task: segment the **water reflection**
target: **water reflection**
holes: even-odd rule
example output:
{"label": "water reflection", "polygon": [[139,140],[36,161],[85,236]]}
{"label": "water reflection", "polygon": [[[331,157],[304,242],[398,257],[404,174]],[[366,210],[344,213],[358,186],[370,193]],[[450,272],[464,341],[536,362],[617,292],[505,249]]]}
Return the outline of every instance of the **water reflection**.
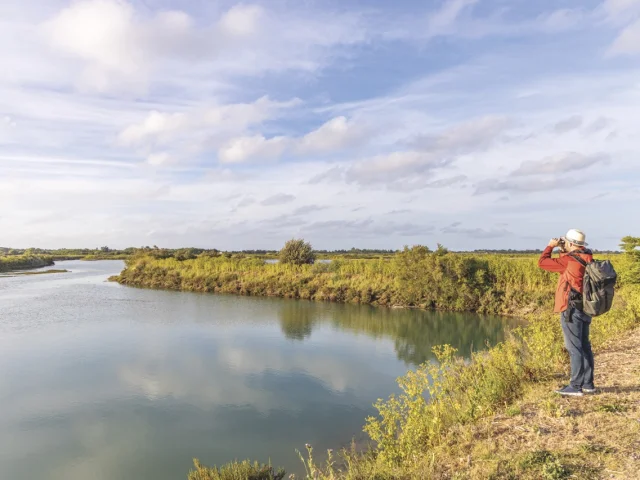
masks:
{"label": "water reflection", "polygon": [[287,338],[295,340],[303,340],[311,335],[314,323],[322,321],[319,309],[307,302],[299,301],[292,301],[280,305],[279,312],[280,324],[282,332]]}
{"label": "water reflection", "polygon": [[365,306],[322,304],[315,302],[291,300],[278,305],[281,329],[286,338],[302,341],[311,336],[314,326],[328,323],[340,330],[366,334],[374,338],[386,337],[394,340],[397,357],[409,365],[417,365],[434,358],[432,348],[437,345],[448,343],[457,349],[461,355],[468,356],[472,351],[485,349],[487,343],[491,345],[503,340],[505,330],[516,324],[515,320],[464,313],[434,312],[412,309],[390,309]]}

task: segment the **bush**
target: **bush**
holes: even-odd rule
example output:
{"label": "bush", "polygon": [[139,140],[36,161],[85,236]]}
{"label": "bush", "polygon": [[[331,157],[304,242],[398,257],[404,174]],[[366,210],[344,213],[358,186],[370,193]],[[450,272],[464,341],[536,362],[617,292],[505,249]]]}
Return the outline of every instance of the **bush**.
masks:
{"label": "bush", "polygon": [[280,263],[297,265],[312,264],[315,262],[315,255],[312,247],[310,243],[306,242],[302,239],[293,239],[286,242],[285,246],[282,249],[279,254],[279,259]]}
{"label": "bush", "polygon": [[473,354],[470,364],[456,356],[456,350],[448,345],[433,348],[438,363],[427,362],[397,380],[402,392],[399,396],[391,395],[387,401],[380,400],[375,404],[379,417],[368,417],[364,430],[377,445],[376,451],[378,460],[387,466],[417,464],[428,449],[438,443],[444,434],[452,425],[468,423],[495,412],[498,406],[507,404],[519,395],[523,384],[523,367],[518,346],[515,342],[507,342],[498,345],[488,352]]}
{"label": "bush", "polygon": [[624,270],[621,276],[621,282],[628,284],[640,284],[640,237],[634,237],[628,236],[623,238],[620,246],[626,254],[627,260],[629,263],[628,268]]}

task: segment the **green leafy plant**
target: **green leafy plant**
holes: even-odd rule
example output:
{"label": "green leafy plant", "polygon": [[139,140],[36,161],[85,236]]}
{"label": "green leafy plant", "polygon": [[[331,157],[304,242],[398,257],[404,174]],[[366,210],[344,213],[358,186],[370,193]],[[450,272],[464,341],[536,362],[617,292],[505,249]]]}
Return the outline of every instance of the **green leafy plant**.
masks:
{"label": "green leafy plant", "polygon": [[621,279],[623,283],[640,284],[640,237],[625,236],[621,241],[620,247],[626,254],[630,263],[629,267],[622,272]]}
{"label": "green leafy plant", "polygon": [[279,259],[280,263],[285,264],[301,265],[314,263],[316,258],[310,243],[306,242],[302,239],[293,239],[286,242],[279,254]]}

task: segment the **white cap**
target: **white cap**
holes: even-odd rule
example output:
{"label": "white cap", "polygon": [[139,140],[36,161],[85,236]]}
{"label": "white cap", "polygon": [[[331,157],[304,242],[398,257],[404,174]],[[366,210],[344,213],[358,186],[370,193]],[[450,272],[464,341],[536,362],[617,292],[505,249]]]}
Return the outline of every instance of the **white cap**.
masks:
{"label": "white cap", "polygon": [[574,229],[570,229],[564,238],[564,240],[579,246],[586,246],[589,245],[585,242],[586,236],[581,230]]}

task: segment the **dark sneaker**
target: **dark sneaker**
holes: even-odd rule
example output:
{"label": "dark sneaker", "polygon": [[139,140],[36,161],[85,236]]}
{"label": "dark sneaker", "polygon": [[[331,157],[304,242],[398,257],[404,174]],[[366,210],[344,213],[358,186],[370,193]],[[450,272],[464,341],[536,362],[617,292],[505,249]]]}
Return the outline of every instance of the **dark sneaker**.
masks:
{"label": "dark sneaker", "polygon": [[583,396],[583,393],[581,389],[576,389],[570,385],[555,391],[557,394],[565,396]]}
{"label": "dark sneaker", "polygon": [[598,390],[594,387],[589,388],[587,387],[582,387],[582,392],[588,394],[595,394],[597,391]]}

